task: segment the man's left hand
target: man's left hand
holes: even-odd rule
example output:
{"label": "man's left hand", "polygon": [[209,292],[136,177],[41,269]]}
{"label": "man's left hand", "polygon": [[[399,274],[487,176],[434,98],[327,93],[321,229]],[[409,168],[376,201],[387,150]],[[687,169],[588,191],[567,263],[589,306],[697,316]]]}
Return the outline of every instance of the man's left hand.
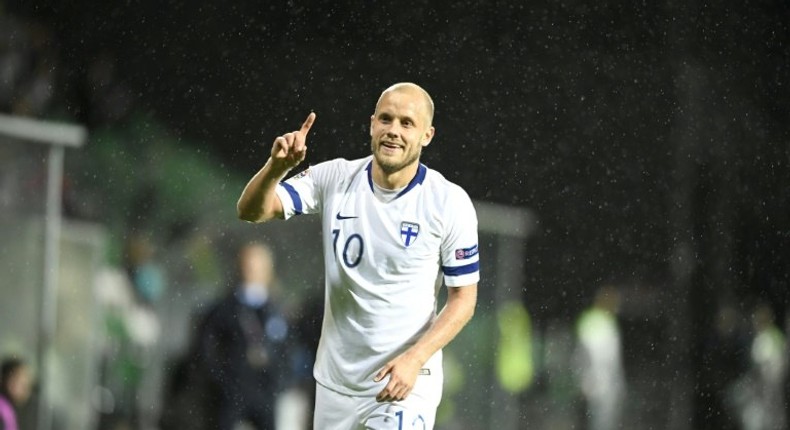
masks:
{"label": "man's left hand", "polygon": [[390,376],[389,381],[386,386],[376,397],[377,402],[385,402],[402,401],[409,395],[415,383],[422,364],[415,358],[407,352],[405,352],[387,363],[375,376],[374,381],[378,382],[384,379],[388,375]]}

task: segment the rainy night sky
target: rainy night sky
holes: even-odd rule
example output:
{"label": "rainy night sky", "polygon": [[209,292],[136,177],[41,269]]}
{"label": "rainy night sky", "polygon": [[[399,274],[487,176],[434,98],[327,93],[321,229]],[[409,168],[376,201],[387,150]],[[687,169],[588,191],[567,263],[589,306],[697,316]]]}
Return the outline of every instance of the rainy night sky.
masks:
{"label": "rainy night sky", "polygon": [[215,152],[228,167],[251,173],[262,164],[274,136],[297,128],[312,109],[318,114],[310,141],[309,162],[368,154],[367,121],[380,90],[397,81],[415,81],[435,97],[437,135],[422,160],[465,188],[473,198],[531,208],[539,218],[539,231],[529,244],[527,301],[535,312],[561,309],[570,296],[580,303],[601,283],[641,280],[661,289],[677,280],[679,254],[692,256],[691,305],[705,307],[708,294],[725,288],[734,295],[760,295],[779,305],[787,302],[790,243],[788,120],[790,44],[790,3],[782,1],[700,1],[616,2],[418,1],[394,4],[358,0],[253,2],[124,2],[9,2],[7,8],[48,23],[55,29],[62,50],[64,92],[76,117],[86,116],[79,102],[80,79],[90,61],[103,54],[116,58],[124,80],[140,103],[182,135]]}

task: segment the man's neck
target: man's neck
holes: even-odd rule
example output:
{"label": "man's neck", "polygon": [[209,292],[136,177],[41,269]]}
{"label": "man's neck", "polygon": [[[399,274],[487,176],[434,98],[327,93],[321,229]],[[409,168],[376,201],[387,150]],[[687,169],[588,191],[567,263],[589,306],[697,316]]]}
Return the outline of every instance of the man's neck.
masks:
{"label": "man's neck", "polygon": [[380,187],[389,190],[400,189],[406,187],[416,175],[418,170],[419,162],[418,160],[407,166],[397,171],[388,174],[380,167],[374,157],[372,165],[372,178],[374,183]]}

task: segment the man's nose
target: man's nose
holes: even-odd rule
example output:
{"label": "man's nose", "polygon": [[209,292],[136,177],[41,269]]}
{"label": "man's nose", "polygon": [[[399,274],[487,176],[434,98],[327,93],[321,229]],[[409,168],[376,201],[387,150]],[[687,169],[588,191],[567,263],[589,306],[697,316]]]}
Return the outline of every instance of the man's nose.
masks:
{"label": "man's nose", "polygon": [[401,127],[397,122],[392,122],[386,131],[388,137],[395,137],[399,136],[400,131]]}

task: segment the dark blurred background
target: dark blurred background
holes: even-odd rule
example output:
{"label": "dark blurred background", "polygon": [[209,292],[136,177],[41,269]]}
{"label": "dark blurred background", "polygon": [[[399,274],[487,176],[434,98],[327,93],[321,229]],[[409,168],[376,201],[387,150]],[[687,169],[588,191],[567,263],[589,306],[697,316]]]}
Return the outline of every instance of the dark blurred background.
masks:
{"label": "dark blurred background", "polygon": [[57,94],[69,115],[88,125],[100,125],[108,112],[90,102],[90,92],[105,89],[90,80],[97,61],[114,62],[114,80],[125,88],[125,96],[202,150],[215,153],[230,171],[254,172],[266,158],[266,148],[277,134],[297,128],[310,109],[319,114],[309,161],[367,154],[367,118],[380,91],[392,82],[410,80],[425,86],[436,97],[438,138],[424,159],[467,189],[473,198],[534,208],[541,216],[542,233],[532,245],[528,271],[533,279],[529,300],[548,312],[562,312],[559,291],[573,295],[607,278],[645,276],[667,278],[675,250],[684,243],[693,247],[699,271],[714,271],[713,256],[722,251],[728,284],[699,288],[762,295],[780,304],[786,297],[788,234],[788,131],[790,6],[784,2],[736,2],[714,5],[705,2],[597,3],[437,2],[420,1],[394,7],[361,1],[289,2],[189,5],[183,2],[133,2],[123,6],[85,2],[7,2],[6,10],[45,24],[52,33],[51,48],[58,47]]}
{"label": "dark blurred background", "polygon": [[[423,161],[463,187],[476,200],[527,208],[535,214],[538,226],[527,244],[522,300],[537,327],[572,323],[602,285],[620,286],[623,299],[620,312],[626,369],[636,374],[647,362],[687,376],[671,384],[669,406],[663,428],[736,428],[717,396],[722,384],[745,368],[749,347],[737,348],[735,365],[722,364],[716,329],[723,309],[733,309],[746,320],[761,303],[769,306],[783,332],[787,332],[790,267],[790,3],[782,1],[536,2],[417,1],[393,4],[356,0],[192,3],[180,1],[155,2],[3,1],[0,17],[28,31],[37,56],[33,61],[48,77],[48,97],[38,106],[4,101],[3,111],[85,124],[93,138],[66,172],[73,199],[66,206],[67,216],[105,223],[111,232],[109,259],[120,263],[125,234],[155,231],[154,244],[166,248],[202,224],[193,206],[169,201],[163,173],[147,174],[148,157],[166,152],[176,158],[210,160],[190,167],[207,188],[192,190],[194,198],[233,204],[240,188],[217,191],[216,181],[236,188],[263,164],[274,136],[297,128],[311,110],[318,114],[309,140],[309,163],[337,157],[352,158],[368,154],[367,122],[380,91],[396,81],[414,81],[425,87],[435,99],[437,137],[423,154]],[[151,128],[174,145],[171,151],[151,137]],[[112,165],[118,150],[130,157]],[[116,185],[101,183],[118,173]]]}

